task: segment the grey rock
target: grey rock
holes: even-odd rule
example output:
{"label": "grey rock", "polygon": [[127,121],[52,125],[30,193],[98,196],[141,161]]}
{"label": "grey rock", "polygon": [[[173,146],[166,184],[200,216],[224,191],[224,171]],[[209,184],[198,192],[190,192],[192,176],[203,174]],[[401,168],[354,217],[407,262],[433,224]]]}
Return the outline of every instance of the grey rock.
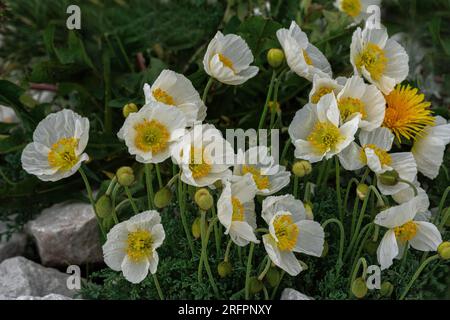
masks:
{"label": "grey rock", "polygon": [[[12,234],[10,238],[6,241],[6,237],[1,237],[0,242],[0,262],[11,257],[23,255],[25,249],[26,243],[27,238],[25,234],[20,232],[17,232]],[[4,233],[6,230],[6,223],[0,222],[0,233]]]}
{"label": "grey rock", "polygon": [[303,294],[296,290],[289,288],[285,288],[282,293],[281,296],[280,300],[314,300],[313,298]]}
{"label": "grey rock", "polygon": [[69,290],[67,287],[67,280],[70,275],[61,272],[52,268],[47,268],[40,265],[23,257],[15,257],[3,261],[0,265],[0,296],[12,298],[16,298],[20,296],[36,296],[41,297],[52,293],[63,295],[68,297],[72,297],[78,292],[75,290]]}
{"label": "grey rock", "polygon": [[50,294],[49,294],[42,297],[30,296],[20,296],[15,300],[74,300],[71,298],[63,295],[57,294],[52,294],[54,293]]}
{"label": "grey rock", "polygon": [[44,210],[35,220],[31,221],[27,224],[27,232],[36,240],[36,244],[40,255],[42,264],[46,266],[77,265],[81,265],[87,263],[94,263],[103,261],[101,245],[98,227],[95,215],[92,208],[89,204],[81,203],[65,203],[58,204]]}

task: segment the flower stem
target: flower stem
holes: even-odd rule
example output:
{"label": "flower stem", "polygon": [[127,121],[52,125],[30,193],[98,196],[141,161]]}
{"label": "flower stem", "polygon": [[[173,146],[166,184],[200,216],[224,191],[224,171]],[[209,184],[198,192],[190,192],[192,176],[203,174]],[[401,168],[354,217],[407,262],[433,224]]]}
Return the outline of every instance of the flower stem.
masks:
{"label": "flower stem", "polygon": [[435,260],[439,259],[439,255],[438,254],[434,254],[436,255],[431,256],[421,263],[421,264],[414,274],[412,278],[403,292],[399,299],[400,300],[404,300],[404,299],[414,283],[420,275],[421,273],[428,264]]}
{"label": "flower stem", "polygon": [[282,271],[281,272],[280,278],[278,283],[273,290],[270,298],[273,300],[274,299],[279,287],[280,283],[281,283],[284,276],[286,272],[284,270]]}
{"label": "flower stem", "polygon": [[[219,232],[219,228],[217,224],[214,224],[214,231],[216,250],[216,256],[219,257],[221,256],[221,238]],[[213,204],[212,208],[211,206],[212,218],[214,219],[217,217],[215,205]]]}
{"label": "flower stem", "polygon": [[154,208],[153,201],[154,196],[153,187],[152,181],[153,179],[151,171],[151,164],[147,164],[149,163],[145,164],[145,174],[146,182],[147,194],[148,206],[149,210],[152,210]]}
{"label": "flower stem", "polygon": [[92,189],[90,185],[89,181],[82,167],[81,166],[78,170],[80,173],[85,184],[85,185],[87,191],[88,197],[93,208],[102,236],[105,241],[106,238],[106,233],[103,227],[100,219],[96,211],[94,199],[93,198]]}
{"label": "flower stem", "polygon": [[112,207],[112,216],[115,224],[118,224],[119,222],[116,212],[116,204],[115,206],[117,194],[120,189],[121,185],[120,184],[116,184],[113,189],[111,197]]}
{"label": "flower stem", "polygon": [[201,210],[201,236],[202,244],[201,257],[200,264],[202,260],[207,273],[209,281],[213,289],[216,298],[219,298],[219,292],[214,280],[214,279],[209,263],[207,253],[207,247],[209,240],[209,236],[213,227],[217,220],[217,218],[213,219],[210,224],[207,231],[206,228],[206,212]]}
{"label": "flower stem", "polygon": [[269,103],[272,95],[273,87],[275,82],[276,76],[276,72],[274,69],[272,75],[271,80],[269,86],[268,92],[266,98],[265,104],[263,110],[263,112],[260,119],[258,127],[258,130],[262,129],[263,126],[265,121]]}
{"label": "flower stem", "polygon": [[135,203],[133,197],[132,199],[132,195],[128,186],[125,186],[124,188],[131,205],[135,214],[138,214],[139,212],[137,207]]}
{"label": "flower stem", "polygon": [[[433,222],[435,223],[440,214],[442,214],[442,211],[446,201],[448,195],[450,191],[450,186],[448,186],[445,190],[441,199],[439,203],[437,215],[435,217]],[[442,221],[441,222],[442,224]]]}
{"label": "flower stem", "polygon": [[202,100],[205,104],[207,96],[210,89],[214,81],[214,78],[211,77],[209,78],[204,90],[202,98]]}
{"label": "flower stem", "polygon": [[286,142],[281,155],[280,159],[280,163],[283,163],[286,156],[291,143],[291,139],[289,137],[288,140]]}
{"label": "flower stem", "polygon": [[340,179],[340,165],[339,160],[337,156],[335,156],[336,179],[336,185],[337,201],[338,209],[340,220],[341,221],[343,221],[344,217],[343,209],[342,204],[341,190]]}
{"label": "flower stem", "polygon": [[266,265],[263,270],[258,277],[258,280],[262,281],[269,270],[272,263],[270,259],[271,258],[267,259]]}
{"label": "flower stem", "polygon": [[356,265],[352,270],[350,279],[349,292],[349,296],[353,295],[352,294],[351,290],[351,286],[355,279],[361,265],[363,265],[363,271],[362,276],[363,274],[363,279],[365,279],[365,277],[367,269],[367,262],[365,258],[361,257],[360,257]]}
{"label": "flower stem", "polygon": [[418,195],[418,191],[416,186],[412,183],[411,182],[404,179],[400,179],[399,177],[398,182],[399,183],[403,183],[407,184],[413,189],[414,193],[414,197],[416,197]]}
{"label": "flower stem", "polygon": [[156,288],[159,296],[160,300],[164,300],[164,296],[160,287],[159,282],[157,278],[156,274],[152,274],[152,275],[154,282]]}
{"label": "flower stem", "polygon": [[224,257],[224,261],[227,262],[228,262],[229,258],[229,255],[233,241],[230,239],[228,242],[225,253]]}
{"label": "flower stem", "polygon": [[193,242],[185,213],[185,203],[186,197],[184,191],[183,184],[181,180],[181,176],[179,176],[177,190],[180,214],[183,226],[191,253],[192,257],[194,257],[194,247]]}
{"label": "flower stem", "polygon": [[164,187],[160,171],[160,168],[158,163],[156,163],[155,166],[157,178],[158,179],[159,189],[162,189]]}
{"label": "flower stem", "polygon": [[245,300],[249,300],[249,296],[250,294],[249,290],[251,269],[252,269],[252,261],[255,244],[252,242],[251,241],[247,262],[246,271],[245,290]]}
{"label": "flower stem", "polygon": [[298,180],[298,176],[294,175],[293,188],[293,194],[295,199],[298,199],[298,186],[299,182]]}
{"label": "flower stem", "polygon": [[334,223],[339,227],[340,231],[340,239],[339,250],[338,259],[342,264],[343,260],[343,254],[345,241],[345,237],[344,228],[342,222],[335,218],[333,218],[326,220],[322,225],[322,227],[325,229],[326,226],[331,223]]}

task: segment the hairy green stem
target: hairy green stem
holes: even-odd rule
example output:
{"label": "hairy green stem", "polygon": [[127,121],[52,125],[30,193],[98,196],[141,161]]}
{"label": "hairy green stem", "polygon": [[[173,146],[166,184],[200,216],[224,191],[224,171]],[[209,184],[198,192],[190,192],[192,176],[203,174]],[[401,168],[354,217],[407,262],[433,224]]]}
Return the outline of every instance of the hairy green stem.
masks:
{"label": "hairy green stem", "polygon": [[262,129],[263,126],[265,121],[268,108],[268,107],[272,93],[273,88],[276,77],[276,72],[274,69],[273,71],[267,95],[263,110],[258,126],[258,130]]}
{"label": "hairy green stem", "polygon": [[255,244],[252,242],[251,241],[247,262],[246,271],[245,290],[245,300],[249,300],[250,292],[249,293],[250,278],[252,266],[252,261]]}

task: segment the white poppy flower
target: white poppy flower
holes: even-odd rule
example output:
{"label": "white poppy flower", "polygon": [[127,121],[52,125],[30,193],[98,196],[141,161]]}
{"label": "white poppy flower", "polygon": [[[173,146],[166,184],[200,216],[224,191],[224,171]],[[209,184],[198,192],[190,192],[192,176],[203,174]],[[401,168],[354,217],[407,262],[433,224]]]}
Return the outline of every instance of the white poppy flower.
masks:
{"label": "white poppy flower", "polygon": [[76,172],[84,161],[89,159],[88,155],[83,152],[88,142],[89,136],[89,120],[68,109],[65,109],[58,112],[50,114],[38,124],[33,134],[33,142],[27,145],[24,149],[21,157],[22,167],[29,173],[37,176],[40,180],[47,181],[56,181],[70,176]]}
{"label": "white poppy flower", "polygon": [[317,75],[314,75],[313,80],[313,85],[311,90],[309,94],[309,103],[313,104],[317,104],[322,97],[327,94],[334,92],[336,96],[337,96],[343,87],[341,79],[345,79],[344,84],[345,84],[347,78],[333,79],[326,77],[321,77]]}
{"label": "white poppy flower", "polygon": [[424,221],[429,221],[431,217],[431,213],[429,209],[430,203],[429,198],[427,194],[424,189],[420,187],[420,184],[417,179],[412,182],[415,186],[417,190],[417,196],[415,196],[414,188],[406,188],[392,195],[393,200],[398,204],[402,204],[411,200],[415,197],[417,197],[418,201],[416,201],[417,207],[418,212],[415,217],[415,220]]}
{"label": "white poppy flower", "polygon": [[262,217],[269,226],[269,234],[263,235],[263,242],[268,255],[272,262],[292,276],[299,274],[303,269],[295,256],[294,252],[298,252],[313,256],[320,257],[322,253],[324,244],[324,230],[320,224],[307,218],[306,212],[302,201],[296,199],[291,195],[285,195],[281,196],[272,196],[268,197],[263,201],[262,208]]}
{"label": "white poppy flower", "polygon": [[19,120],[15,112],[12,108],[0,105],[0,123],[15,123],[19,122]]}
{"label": "white poppy flower", "polygon": [[416,197],[409,201],[397,206],[392,207],[379,213],[375,218],[374,222],[378,225],[385,227],[389,229],[385,234],[380,243],[377,252],[378,261],[382,270],[389,268],[392,264],[394,258],[401,258],[405,250],[411,245],[414,249],[422,251],[436,251],[438,246],[442,243],[442,238],[440,233],[435,225],[429,222],[423,221],[417,221],[415,217],[420,207],[420,198]]}
{"label": "white poppy flower", "polygon": [[156,249],[161,246],[165,238],[165,232],[161,222],[160,214],[156,211],[150,210],[138,214],[132,217],[128,220],[115,225],[107,235],[107,239],[102,248],[105,262],[108,267],[115,271],[122,271],[124,277],[130,282],[134,284],[139,283],[145,279],[149,271],[153,274],[156,274],[159,258]]}
{"label": "white poppy flower", "polygon": [[324,158],[328,159],[339,153],[344,149],[354,140],[354,136],[358,128],[360,118],[357,116],[340,126],[340,115],[336,99],[333,92],[322,97],[316,106],[309,104],[306,105],[295,114],[294,118],[289,127],[289,134],[295,147],[295,157],[309,161],[313,163],[320,161]]}
{"label": "white poppy flower", "polygon": [[200,124],[195,126],[181,138],[174,148],[172,154],[173,161],[179,165],[181,169],[181,180],[187,184],[199,187],[210,186],[216,181],[225,179],[231,176],[230,166],[234,163],[235,157],[234,151],[230,143],[224,139],[220,131],[210,124]]}
{"label": "white poppy flower", "polygon": [[177,140],[185,133],[186,122],[186,118],[183,112],[178,109],[156,101],[152,101],[143,106],[138,112],[132,113],[126,118],[124,123],[118,134],[119,139],[124,140],[130,154],[135,155],[138,162],[145,163],[160,163],[170,157],[172,148]]}
{"label": "white poppy flower", "polygon": [[354,19],[355,23],[358,23],[368,18],[370,14],[366,11],[370,5],[380,6],[382,0],[336,0],[334,4],[337,9],[343,12],[349,16]]}
{"label": "white poppy flower", "polygon": [[245,246],[250,242],[259,243],[259,240],[255,237],[256,221],[254,198],[256,193],[256,186],[250,174],[240,177],[233,177],[233,183],[226,179],[224,182],[224,187],[222,193],[217,202],[217,215],[219,220],[225,228],[225,234],[229,234],[233,242],[239,246]]}
{"label": "white poppy flower", "polygon": [[203,121],[206,116],[206,107],[202,101],[198,93],[195,89],[190,80],[183,75],[170,70],[163,70],[161,73],[151,86],[148,84],[144,84],[144,92],[146,105],[152,101],[157,101],[171,106],[175,106],[185,114],[188,126],[192,126],[195,121]]}
{"label": "white poppy flower", "polygon": [[233,174],[237,176],[242,176],[250,173],[257,187],[256,195],[270,195],[279,191],[290,183],[290,172],[283,166],[276,164],[274,158],[269,153],[269,149],[264,146],[257,146],[249,149],[244,153],[240,149],[237,158],[237,164],[235,165]]}
{"label": "white poppy flower", "polygon": [[416,161],[418,170],[424,174],[428,178],[432,179],[436,178],[443,161],[444,153],[446,149],[446,145],[450,142],[450,126],[444,118],[437,116],[435,119],[435,126],[428,126],[418,135],[416,137],[411,151]]}
{"label": "white poppy flower", "polygon": [[375,85],[367,85],[361,77],[357,76],[350,77],[343,88],[337,95],[338,106],[341,116],[341,120],[345,122],[352,118],[357,114],[361,115],[361,120],[359,126],[362,130],[371,131],[381,126],[383,122],[385,114],[386,104],[383,94],[379,91]]}
{"label": "white poppy flower", "polygon": [[276,33],[277,37],[284,51],[287,63],[291,70],[300,76],[305,78],[311,82],[316,74],[321,77],[332,77],[332,72],[331,67],[327,59],[318,48],[310,43],[307,36],[296,23],[292,21],[289,29],[281,28]]}
{"label": "white poppy flower", "polygon": [[253,55],[248,45],[241,37],[234,34],[223,35],[219,30],[209,44],[203,60],[204,69],[207,74],[221,82],[230,85],[240,85],[256,75],[259,70],[257,66],[250,66],[254,59]]}
{"label": "white poppy flower", "polygon": [[375,84],[386,96],[394,89],[395,85],[402,82],[407,76],[409,71],[408,62],[408,56],[403,47],[394,40],[389,38],[385,28],[375,29],[366,27],[363,31],[358,27],[353,34],[350,52],[350,59],[353,66],[355,74],[364,76],[370,83]]}

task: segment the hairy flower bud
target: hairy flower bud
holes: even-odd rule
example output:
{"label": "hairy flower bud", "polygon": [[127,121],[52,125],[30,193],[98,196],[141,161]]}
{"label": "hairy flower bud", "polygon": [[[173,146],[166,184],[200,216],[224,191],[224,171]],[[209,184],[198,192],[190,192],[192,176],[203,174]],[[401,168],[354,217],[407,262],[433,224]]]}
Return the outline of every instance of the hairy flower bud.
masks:
{"label": "hairy flower bud", "polygon": [[138,107],[133,103],[129,103],[125,105],[124,106],[122,110],[123,115],[126,119],[129,115],[129,114],[134,113],[138,111]]}
{"label": "hairy flower bud", "polygon": [[450,242],[446,241],[444,242],[443,242],[439,245],[437,250],[440,257],[444,260],[450,260]]}
{"label": "hairy flower bud", "polygon": [[197,190],[194,196],[194,199],[199,208],[205,211],[210,209],[214,204],[214,200],[212,196],[209,191],[205,188],[200,188],[202,189]]}
{"label": "hairy flower bud", "polygon": [[193,235],[195,239],[197,239],[201,237],[201,221],[200,217],[197,217],[194,221],[191,228],[192,234]]}
{"label": "hairy flower bud", "polygon": [[359,184],[358,185],[356,190],[357,196],[358,196],[360,200],[364,200],[366,197],[369,191],[369,186],[367,184],[361,183]]}
{"label": "hairy flower bud", "polygon": [[116,173],[117,179],[120,185],[125,186],[130,186],[134,183],[135,179],[134,173],[132,168],[130,167],[125,166],[120,168],[119,168]]}
{"label": "hairy flower bud", "polygon": [[218,273],[221,278],[225,278],[226,277],[230,274],[231,274],[233,269],[231,263],[227,261],[222,261],[218,266]]}
{"label": "hairy flower bud", "polygon": [[354,280],[351,286],[351,291],[356,298],[360,299],[362,298],[367,294],[368,290],[366,283],[366,281],[361,277],[359,277]]}
{"label": "hairy flower bud", "polygon": [[264,278],[267,283],[269,287],[273,288],[277,286],[280,280],[281,275],[280,274],[279,270],[275,267],[270,267]]}
{"label": "hairy flower bud", "polygon": [[172,193],[170,189],[166,187],[165,187],[156,192],[156,193],[154,197],[154,203],[157,208],[161,209],[165,207],[170,204],[172,197]]}
{"label": "hairy flower bud", "polygon": [[263,282],[256,277],[251,277],[249,280],[249,291],[253,294],[255,294],[259,292],[263,289]]}
{"label": "hairy flower bud", "polygon": [[102,218],[103,218],[107,217],[111,215],[113,209],[112,206],[111,198],[110,197],[106,195],[102,195],[97,201],[95,205],[95,209],[98,216]]}
{"label": "hairy flower bud", "polygon": [[269,64],[272,68],[277,68],[283,64],[285,57],[283,50],[276,48],[271,48],[267,53],[267,60]]}
{"label": "hairy flower bud", "polygon": [[301,178],[305,176],[310,174],[312,171],[312,167],[309,161],[303,160],[299,160],[301,161],[296,161],[293,166],[292,169],[293,174],[298,177]]}
{"label": "hairy flower bud", "polygon": [[399,181],[399,175],[397,171],[393,170],[389,171],[387,171],[378,176],[378,178],[382,184],[389,186],[393,186],[397,184]]}
{"label": "hairy flower bud", "polygon": [[387,281],[386,281],[381,284],[380,292],[381,296],[388,298],[389,297],[392,295],[394,288],[393,284],[391,282]]}

